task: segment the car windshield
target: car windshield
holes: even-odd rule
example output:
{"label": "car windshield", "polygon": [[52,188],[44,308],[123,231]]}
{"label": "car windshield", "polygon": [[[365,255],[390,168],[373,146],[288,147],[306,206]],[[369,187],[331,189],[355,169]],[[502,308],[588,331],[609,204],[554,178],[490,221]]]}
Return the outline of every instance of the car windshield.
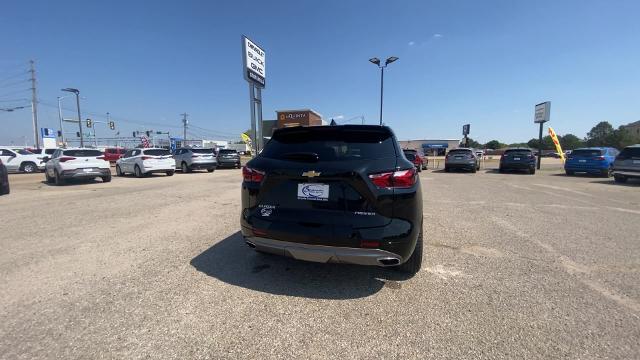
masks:
{"label": "car windshield", "polygon": [[267,158],[306,161],[337,161],[387,158],[396,156],[393,135],[386,129],[368,129],[326,127],[320,128],[288,129],[275,133],[260,155]]}
{"label": "car windshield", "polygon": [[145,150],[142,152],[146,155],[155,156],[163,156],[170,155],[170,151],[165,149],[147,149],[149,150]]}
{"label": "car windshield", "polygon": [[601,156],[602,154],[602,150],[596,149],[580,149],[578,150],[574,150],[571,154],[570,156],[575,157],[594,157]]}
{"label": "car windshield", "polygon": [[62,154],[66,156],[79,157],[96,157],[101,156],[104,154],[102,152],[98,150],[88,149],[74,149],[70,150],[65,150]]}
{"label": "car windshield", "polygon": [[640,147],[635,147],[631,148],[625,148],[618,156],[619,159],[640,159]]}
{"label": "car windshield", "polygon": [[196,154],[213,154],[213,149],[191,149],[192,152]]}

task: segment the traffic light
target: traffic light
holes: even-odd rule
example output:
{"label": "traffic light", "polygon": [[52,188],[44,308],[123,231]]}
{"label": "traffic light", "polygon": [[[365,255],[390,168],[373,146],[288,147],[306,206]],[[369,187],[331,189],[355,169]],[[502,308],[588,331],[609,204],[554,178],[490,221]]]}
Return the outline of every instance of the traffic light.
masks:
{"label": "traffic light", "polygon": [[111,130],[115,130],[115,123],[112,121],[109,122],[109,127]]}
{"label": "traffic light", "polygon": [[86,127],[91,128],[92,126],[92,120],[89,118],[87,118],[86,121]]}

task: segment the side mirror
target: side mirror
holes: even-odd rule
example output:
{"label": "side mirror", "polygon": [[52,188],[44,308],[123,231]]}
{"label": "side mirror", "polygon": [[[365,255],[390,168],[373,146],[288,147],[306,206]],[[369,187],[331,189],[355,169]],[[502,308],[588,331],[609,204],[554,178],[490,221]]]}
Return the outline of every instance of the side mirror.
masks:
{"label": "side mirror", "polygon": [[50,157],[46,156],[41,160],[45,163],[48,162],[50,159]]}

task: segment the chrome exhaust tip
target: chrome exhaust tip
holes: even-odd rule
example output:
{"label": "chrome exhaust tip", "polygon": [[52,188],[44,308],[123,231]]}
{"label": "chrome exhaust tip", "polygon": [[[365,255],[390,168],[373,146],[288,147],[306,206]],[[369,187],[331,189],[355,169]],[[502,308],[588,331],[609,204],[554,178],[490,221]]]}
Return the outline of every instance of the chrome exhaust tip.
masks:
{"label": "chrome exhaust tip", "polygon": [[400,260],[398,258],[386,257],[382,257],[384,258],[379,258],[377,259],[378,263],[382,266],[393,266],[398,265],[400,264]]}
{"label": "chrome exhaust tip", "polygon": [[245,241],[248,246],[253,249],[257,248],[256,247],[256,245],[252,242],[248,240]]}

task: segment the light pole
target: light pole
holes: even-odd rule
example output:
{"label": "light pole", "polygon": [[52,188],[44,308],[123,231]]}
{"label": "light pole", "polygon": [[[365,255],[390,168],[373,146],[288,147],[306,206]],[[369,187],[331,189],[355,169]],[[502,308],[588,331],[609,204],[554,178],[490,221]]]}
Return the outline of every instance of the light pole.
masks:
{"label": "light pole", "polygon": [[64,88],[66,89],[61,89],[61,91],[74,93],[76,97],[77,102],[78,122],[79,127],[80,143],[80,147],[84,147],[82,128],[82,121],[80,109],[79,94],[80,93],[78,89],[72,88]]}
{"label": "light pole", "polygon": [[380,98],[380,126],[382,126],[383,114],[383,97],[384,75],[384,70],[390,63],[394,62],[400,58],[394,56],[390,56],[392,57],[387,58],[384,65],[381,65],[381,63],[380,59],[374,57],[374,58],[369,59],[370,62],[378,66],[381,70],[381,77]]}

